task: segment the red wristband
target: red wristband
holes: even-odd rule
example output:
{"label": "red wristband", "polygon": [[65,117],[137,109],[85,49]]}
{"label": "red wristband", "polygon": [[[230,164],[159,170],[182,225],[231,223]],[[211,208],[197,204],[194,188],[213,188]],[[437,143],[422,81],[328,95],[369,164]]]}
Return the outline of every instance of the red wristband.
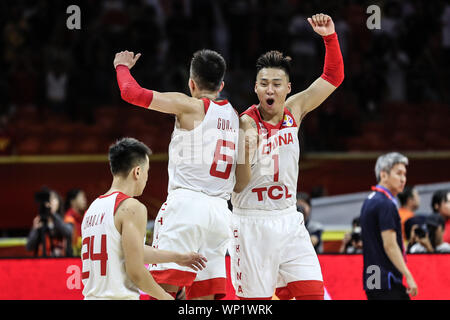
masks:
{"label": "red wristband", "polygon": [[149,107],[153,98],[153,91],[140,87],[136,80],[132,76],[128,67],[124,65],[118,65],[116,68],[116,72],[117,80],[121,93],[122,99],[131,104],[145,108]]}
{"label": "red wristband", "polygon": [[323,37],[326,49],[324,66],[323,71],[321,78],[327,81],[336,87],[338,87],[342,82],[344,78],[344,67],[343,60],[339,44],[338,38],[336,33],[334,33]]}

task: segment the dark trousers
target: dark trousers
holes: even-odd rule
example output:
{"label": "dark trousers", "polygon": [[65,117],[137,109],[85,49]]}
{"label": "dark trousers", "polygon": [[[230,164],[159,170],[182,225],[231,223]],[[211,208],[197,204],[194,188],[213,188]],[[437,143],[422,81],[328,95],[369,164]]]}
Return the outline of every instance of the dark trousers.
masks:
{"label": "dark trousers", "polygon": [[406,288],[401,284],[393,284],[391,290],[368,290],[366,291],[366,295],[368,300],[410,300],[409,296],[406,292]]}

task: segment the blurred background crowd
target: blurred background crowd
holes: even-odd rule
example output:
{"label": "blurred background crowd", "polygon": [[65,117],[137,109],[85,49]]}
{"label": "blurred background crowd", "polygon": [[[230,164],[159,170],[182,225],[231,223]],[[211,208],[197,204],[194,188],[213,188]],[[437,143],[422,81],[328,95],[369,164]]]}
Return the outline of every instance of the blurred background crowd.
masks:
{"label": "blurred background crowd", "polygon": [[[230,99],[237,110],[242,111],[257,101],[253,91],[256,57],[268,50],[277,48],[293,58],[292,86],[294,92],[304,89],[322,73],[324,48],[321,38],[312,31],[305,18],[320,11],[331,15],[335,23],[344,58],[346,78],[342,86],[325,105],[309,116],[302,129],[302,142],[306,151],[385,150],[393,146],[407,150],[450,149],[450,140],[443,130],[450,120],[449,95],[450,67],[450,5],[445,1],[408,0],[404,1],[365,1],[235,0],[139,0],[61,1],[41,0],[32,2],[20,0],[0,2],[1,58],[0,96],[1,132],[0,154],[96,153],[98,143],[78,143],[70,148],[72,135],[93,134],[102,132],[104,137],[120,135],[132,126],[138,137],[146,124],[129,112],[110,120],[113,108],[122,105],[112,65],[114,54],[122,50],[141,52],[143,56],[133,70],[133,74],[142,86],[160,91],[182,91],[187,93],[188,67],[192,53],[201,48],[214,48],[226,58],[228,68],[223,96]],[[81,30],[69,30],[66,25],[67,6],[75,3],[81,8]],[[381,29],[370,30],[365,26],[369,15],[366,10],[371,3],[381,7]],[[156,115],[159,122],[166,124],[164,116]],[[44,137],[47,143],[42,143],[36,136]]]}

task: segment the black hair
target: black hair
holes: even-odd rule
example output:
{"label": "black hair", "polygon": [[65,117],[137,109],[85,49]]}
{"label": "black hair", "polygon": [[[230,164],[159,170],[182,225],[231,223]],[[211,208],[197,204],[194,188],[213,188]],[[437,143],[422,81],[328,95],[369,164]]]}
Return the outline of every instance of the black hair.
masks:
{"label": "black hair", "polygon": [[146,156],[150,156],[152,152],[148,146],[134,138],[127,137],[119,140],[114,144],[110,146],[109,151],[109,156],[110,168],[111,172],[114,176],[118,175],[127,176],[132,168],[144,162],[145,162]]}
{"label": "black hair", "polygon": [[436,232],[440,224],[444,230],[445,228],[445,221],[443,217],[438,214],[432,214],[428,217],[427,218],[426,223],[429,235],[429,238],[432,246],[435,250],[437,244],[436,243]]}
{"label": "black hair", "polygon": [[308,193],[304,192],[298,192],[297,195],[297,200],[302,200],[308,204],[310,207],[311,205],[311,198]]}
{"label": "black hair", "polygon": [[266,68],[270,68],[283,69],[289,79],[291,68],[290,64],[292,59],[288,56],[284,56],[282,52],[274,50],[266,52],[257,59],[256,65],[257,75],[261,69]]}
{"label": "black hair", "polygon": [[66,211],[71,208],[71,201],[75,199],[82,190],[80,189],[75,188],[70,190],[69,190],[66,195],[65,205],[64,206],[64,210]]}
{"label": "black hair", "polygon": [[450,191],[450,190],[437,190],[432,196],[431,205],[433,212],[438,212],[438,209],[435,208],[435,204],[436,205],[440,206],[443,201],[444,203],[447,199],[447,195]]}
{"label": "black hair", "polygon": [[224,59],[220,54],[215,51],[207,49],[203,49],[194,53],[191,61],[190,70],[190,76],[196,83],[201,90],[212,91],[218,91],[224,78],[226,69],[226,63]]}
{"label": "black hair", "polygon": [[398,198],[400,202],[401,206],[405,206],[408,200],[408,199],[413,198],[413,194],[414,188],[413,186],[405,186],[404,190],[400,193],[398,194]]}

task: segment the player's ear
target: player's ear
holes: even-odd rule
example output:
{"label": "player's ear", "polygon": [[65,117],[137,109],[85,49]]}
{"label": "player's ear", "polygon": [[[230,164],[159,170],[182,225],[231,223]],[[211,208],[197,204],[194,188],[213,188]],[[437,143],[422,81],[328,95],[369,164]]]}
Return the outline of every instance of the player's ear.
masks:
{"label": "player's ear", "polygon": [[218,92],[221,92],[223,90],[224,86],[224,81],[222,81],[219,89]]}
{"label": "player's ear", "polygon": [[196,85],[195,81],[191,78],[189,78],[188,85],[191,92],[191,93],[195,90],[196,86]]}
{"label": "player's ear", "polygon": [[287,85],[288,90],[287,94],[291,93],[291,82],[288,82]]}
{"label": "player's ear", "polygon": [[132,172],[133,176],[134,179],[138,179],[140,174],[140,166],[135,166],[137,167],[133,168]]}

